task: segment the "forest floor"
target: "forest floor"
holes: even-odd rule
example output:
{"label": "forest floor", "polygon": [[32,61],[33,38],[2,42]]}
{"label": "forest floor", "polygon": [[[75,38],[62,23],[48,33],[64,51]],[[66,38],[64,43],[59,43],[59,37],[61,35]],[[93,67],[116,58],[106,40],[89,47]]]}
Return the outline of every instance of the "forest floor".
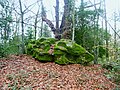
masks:
{"label": "forest floor", "polygon": [[0,60],[0,90],[112,90],[117,86],[114,83],[105,77],[104,73],[109,71],[104,69],[99,65],[95,65],[85,66],[78,64],[64,65],[59,65],[52,62],[42,63],[34,59],[30,56],[26,55],[22,55],[16,56],[17,55],[12,55],[7,58],[1,59]]}

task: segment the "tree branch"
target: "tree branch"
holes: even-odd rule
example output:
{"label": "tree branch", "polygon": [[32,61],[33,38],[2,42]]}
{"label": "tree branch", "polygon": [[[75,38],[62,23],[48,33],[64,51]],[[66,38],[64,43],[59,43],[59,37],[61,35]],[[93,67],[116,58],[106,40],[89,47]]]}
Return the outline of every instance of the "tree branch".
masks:
{"label": "tree branch", "polygon": [[56,30],[53,23],[45,17],[42,17],[42,20],[46,22],[46,25],[47,23],[55,35],[57,34],[56,31]]}

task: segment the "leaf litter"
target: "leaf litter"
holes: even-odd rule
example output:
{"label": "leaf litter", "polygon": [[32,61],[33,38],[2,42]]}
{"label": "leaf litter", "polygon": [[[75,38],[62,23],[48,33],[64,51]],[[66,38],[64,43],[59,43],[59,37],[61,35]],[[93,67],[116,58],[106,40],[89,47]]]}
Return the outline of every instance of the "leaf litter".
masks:
{"label": "leaf litter", "polygon": [[5,59],[0,59],[0,90],[111,90],[115,89],[116,85],[117,84],[115,84],[104,76],[104,73],[108,71],[104,69],[99,65],[95,65],[85,66],[79,64],[61,65],[56,64],[52,62],[42,63],[37,60],[36,60],[30,56],[26,55],[20,55],[18,56],[16,55],[12,55]]}

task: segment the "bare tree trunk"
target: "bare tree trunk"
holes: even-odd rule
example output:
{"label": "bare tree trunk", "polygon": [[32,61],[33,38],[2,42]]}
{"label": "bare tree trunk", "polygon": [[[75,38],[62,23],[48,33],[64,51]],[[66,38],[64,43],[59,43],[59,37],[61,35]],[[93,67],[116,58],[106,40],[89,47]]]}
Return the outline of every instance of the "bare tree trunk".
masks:
{"label": "bare tree trunk", "polygon": [[96,31],[96,21],[95,23],[96,13],[94,16],[94,64],[97,64],[97,44]]}
{"label": "bare tree trunk", "polygon": [[97,27],[97,37],[96,42],[97,40],[96,44],[97,48],[95,49],[97,49],[96,58],[96,64],[98,64],[98,60],[99,52],[99,39],[98,41],[99,37],[99,30],[98,32],[99,28],[99,24],[98,26],[99,18],[99,14],[97,14],[97,23],[96,21]]}
{"label": "bare tree trunk", "polygon": [[[73,29],[72,34],[72,40],[74,43],[75,33],[75,4],[73,6],[72,19],[72,25],[73,23],[72,27],[73,25],[72,31]],[[75,1],[73,2],[75,3]]]}
{"label": "bare tree trunk", "polygon": [[37,25],[38,21],[39,9],[38,9],[35,19],[35,24],[34,22],[35,26],[34,24],[35,34],[35,38],[36,40],[37,32]]}
{"label": "bare tree trunk", "polygon": [[[114,33],[114,48],[115,52],[114,50],[115,54],[114,52],[115,56],[114,54],[114,60],[118,59],[117,58],[117,47],[116,49],[117,44],[116,41],[117,43],[116,37],[116,33]],[[114,29],[116,32],[116,14],[114,12]]]}
{"label": "bare tree trunk", "polygon": [[107,24],[107,20],[106,9],[106,5],[105,0],[104,1],[104,5],[105,17],[105,24],[106,36],[106,61],[109,61],[109,56],[108,51],[109,53],[108,48],[108,35]]}
{"label": "bare tree trunk", "polygon": [[59,0],[56,0],[56,6],[55,10],[56,16],[55,15],[56,19],[56,30],[60,35],[59,26]]}
{"label": "bare tree trunk", "polygon": [[0,31],[1,37],[2,44],[3,43],[3,39],[2,41],[3,37],[3,33],[1,29]]}
{"label": "bare tree trunk", "polygon": [[4,32],[4,42],[6,45],[7,39],[7,25],[5,23]]}
{"label": "bare tree trunk", "polygon": [[[99,30],[99,26],[98,23],[99,23],[99,13],[98,14],[96,9],[98,8],[95,8],[96,11],[95,18],[96,18],[96,23],[94,24],[95,26],[94,25],[95,29],[94,29],[94,33],[96,35],[96,37],[94,36],[95,39],[94,46],[96,47],[94,51],[95,59],[94,61],[95,64],[98,64],[98,56],[99,56],[99,40],[98,39],[99,39],[99,35],[100,34],[98,30]],[[99,10],[101,8],[101,2],[99,7]],[[94,5],[95,5],[96,1],[94,0]],[[95,29],[96,29],[96,33],[95,33]],[[94,22],[95,22],[95,21]],[[97,26],[96,25],[97,25]],[[101,35],[100,36],[101,36]]]}
{"label": "bare tree trunk", "polygon": [[[81,11],[83,14],[84,10],[84,0],[81,0]],[[82,14],[81,19],[81,26],[84,27],[84,16]]]}
{"label": "bare tree trunk", "polygon": [[41,38],[43,35],[43,19],[41,22]]}
{"label": "bare tree trunk", "polygon": [[23,21],[24,17],[24,13],[22,9],[22,5],[21,0],[19,0],[20,9],[21,15],[21,22],[22,34],[22,53],[25,53],[25,49],[24,40],[24,19]]}
{"label": "bare tree trunk", "polygon": [[[7,39],[7,23],[9,22],[6,21],[4,29],[4,42],[6,45]],[[8,13],[6,9],[5,12],[5,18],[6,18]]]}

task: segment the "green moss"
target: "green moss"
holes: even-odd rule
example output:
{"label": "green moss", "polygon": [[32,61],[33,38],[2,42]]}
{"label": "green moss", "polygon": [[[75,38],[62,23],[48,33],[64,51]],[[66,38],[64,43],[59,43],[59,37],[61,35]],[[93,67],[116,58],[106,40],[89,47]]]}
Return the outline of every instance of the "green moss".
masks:
{"label": "green moss", "polygon": [[27,48],[27,54],[31,55],[32,54],[35,47],[35,44],[33,44],[29,43],[26,48]]}
{"label": "green moss", "polygon": [[38,53],[42,51],[38,48],[35,48],[33,52],[34,52]]}
{"label": "green moss", "polygon": [[35,44],[36,40],[30,40],[30,42],[28,43]]}
{"label": "green moss", "polygon": [[44,62],[48,62],[53,61],[53,56],[49,55],[38,55],[37,53],[36,57],[39,61]]}
{"label": "green moss", "polygon": [[65,47],[67,47],[65,42],[59,41],[57,41],[54,46],[54,54],[57,55],[63,55],[67,52],[67,48]]}
{"label": "green moss", "polygon": [[55,59],[55,63],[62,65],[69,64],[69,60],[67,59],[65,55],[61,55],[63,56],[58,57],[56,61]]}
{"label": "green moss", "polygon": [[45,50],[37,48],[35,49],[34,50],[33,57],[39,60],[40,61],[45,62],[49,61],[53,61],[53,56],[49,55],[49,53],[44,51]]}
{"label": "green moss", "polygon": [[86,57],[80,56],[76,59],[76,63],[81,64],[83,65],[87,63],[86,59],[84,58]]}
{"label": "green moss", "polygon": [[34,59],[36,56],[36,52],[34,52],[31,54]]}
{"label": "green moss", "polygon": [[50,45],[51,45],[49,41],[45,41],[41,43],[40,48],[43,48],[45,50],[43,51],[48,51],[50,49]]}
{"label": "green moss", "polygon": [[74,55],[80,55],[87,52],[86,51],[82,46],[81,46],[75,43],[71,44],[73,45],[67,47],[68,51],[69,54]]}
{"label": "green moss", "polygon": [[73,42],[69,39],[62,39],[59,41],[66,42]]}
{"label": "green moss", "polygon": [[40,47],[41,43],[46,40],[45,38],[41,38],[37,40],[36,41],[35,43],[37,47]]}
{"label": "green moss", "polygon": [[75,64],[76,62],[76,58],[79,56],[74,56],[70,54],[66,54],[67,59],[68,59],[71,64]]}
{"label": "green moss", "polygon": [[59,46],[66,47],[66,43],[62,41],[58,41],[57,43],[56,41],[56,46]]}
{"label": "green moss", "polygon": [[38,45],[42,43],[38,41],[40,40],[36,40],[35,44]]}
{"label": "green moss", "polygon": [[76,63],[84,65],[86,65],[91,64],[89,63],[95,59],[92,58],[94,57],[88,54],[84,54],[86,55],[81,56],[83,55],[79,56],[76,60]]}
{"label": "green moss", "polygon": [[48,41],[46,40],[40,43],[46,45],[50,45],[52,44]]}
{"label": "green moss", "polygon": [[48,38],[47,41],[48,41],[52,44],[55,44],[56,40],[57,39],[52,38]]}
{"label": "green moss", "polygon": [[40,42],[42,42],[46,40],[46,38],[41,38],[37,40]]}
{"label": "green moss", "polygon": [[56,46],[55,45],[54,50],[60,50],[66,52],[67,52],[67,49],[64,47],[60,46]]}
{"label": "green moss", "polygon": [[31,49],[34,48],[35,44],[28,43],[30,44],[27,45],[27,49]]}
{"label": "green moss", "polygon": [[54,55],[62,55],[66,54],[66,53],[60,50],[54,50]]}
{"label": "green moss", "polygon": [[84,56],[88,63],[89,62],[90,62],[94,60],[94,56],[88,52],[84,54]]}

